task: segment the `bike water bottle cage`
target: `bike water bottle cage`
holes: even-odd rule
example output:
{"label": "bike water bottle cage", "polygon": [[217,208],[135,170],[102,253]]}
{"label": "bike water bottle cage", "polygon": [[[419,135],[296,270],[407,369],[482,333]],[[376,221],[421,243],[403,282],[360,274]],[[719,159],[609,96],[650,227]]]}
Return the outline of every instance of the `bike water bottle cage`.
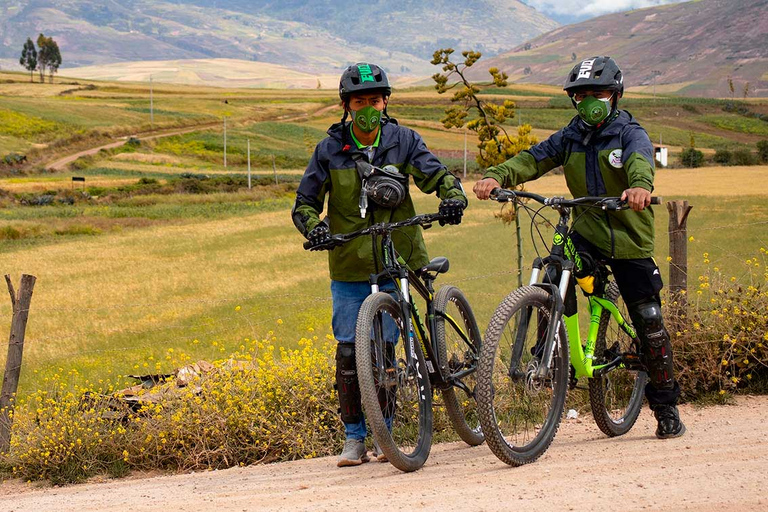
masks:
{"label": "bike water bottle cage", "polygon": [[360,159],[356,159],[355,165],[362,182],[360,201],[359,205],[361,218],[365,217],[369,199],[383,208],[392,209],[396,208],[402,204],[407,194],[408,177],[400,173],[394,165],[387,165],[382,168],[376,167]]}

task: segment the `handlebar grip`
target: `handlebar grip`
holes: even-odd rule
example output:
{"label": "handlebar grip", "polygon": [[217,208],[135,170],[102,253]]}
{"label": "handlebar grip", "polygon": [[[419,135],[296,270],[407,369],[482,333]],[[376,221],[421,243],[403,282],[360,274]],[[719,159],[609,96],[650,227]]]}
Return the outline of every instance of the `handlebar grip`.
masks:
{"label": "handlebar grip", "polygon": [[663,199],[662,196],[652,196],[651,199],[650,204],[653,205],[660,205],[663,203]]}

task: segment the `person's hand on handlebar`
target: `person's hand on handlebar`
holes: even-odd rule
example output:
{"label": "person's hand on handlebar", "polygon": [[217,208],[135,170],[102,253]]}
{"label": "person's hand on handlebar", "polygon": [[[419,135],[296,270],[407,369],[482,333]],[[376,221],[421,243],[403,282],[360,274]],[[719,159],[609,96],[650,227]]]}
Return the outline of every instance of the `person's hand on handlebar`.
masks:
{"label": "person's hand on handlebar", "polygon": [[624,191],[621,196],[621,200],[627,202],[631,209],[637,212],[641,211],[651,204],[651,192],[641,187],[633,187],[635,188],[630,188]]}
{"label": "person's hand on handlebar", "polygon": [[330,241],[331,238],[330,231],[327,225],[320,223],[308,233],[307,238],[309,242],[309,250],[318,250],[317,248],[322,245]]}
{"label": "person's hand on handlebar", "polygon": [[464,201],[457,199],[443,199],[439,206],[438,212],[443,218],[439,219],[439,224],[442,226],[446,224],[453,225],[460,224],[464,210],[467,206]]}
{"label": "person's hand on handlebar", "polygon": [[478,199],[485,200],[489,199],[491,193],[494,189],[502,187],[497,180],[493,178],[485,178],[477,182],[476,182],[473,188],[473,191],[476,195]]}

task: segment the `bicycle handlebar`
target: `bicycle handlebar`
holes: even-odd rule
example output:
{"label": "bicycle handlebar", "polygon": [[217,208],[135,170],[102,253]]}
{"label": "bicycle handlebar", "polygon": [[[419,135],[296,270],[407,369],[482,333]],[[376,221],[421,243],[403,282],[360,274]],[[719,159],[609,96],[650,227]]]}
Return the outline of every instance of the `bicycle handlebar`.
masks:
{"label": "bicycle handlebar", "polygon": [[341,245],[361,236],[373,234],[379,235],[389,233],[399,228],[417,225],[427,226],[444,218],[444,216],[438,213],[418,215],[402,221],[391,223],[378,223],[357,231],[344,234],[332,235],[327,242],[314,246],[308,241],[303,244],[304,250],[329,250]]}
{"label": "bicycle handlebar", "polygon": [[[555,197],[549,198],[533,193],[522,191],[517,191],[499,188],[491,190],[490,199],[500,202],[510,202],[515,200],[520,197],[531,199],[544,205],[553,207],[560,206],[568,207],[589,205],[587,206],[598,206],[604,210],[617,211],[624,210],[629,208],[627,202],[619,197],[602,197],[590,196],[571,199],[566,199],[563,197]],[[662,204],[662,197],[652,195],[650,205],[657,205]]]}

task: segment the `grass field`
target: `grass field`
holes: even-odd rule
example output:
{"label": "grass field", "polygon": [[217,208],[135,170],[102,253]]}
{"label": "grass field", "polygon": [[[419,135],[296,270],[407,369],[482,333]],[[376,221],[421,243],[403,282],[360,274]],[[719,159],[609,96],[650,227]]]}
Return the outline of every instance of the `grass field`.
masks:
{"label": "grass field", "polygon": [[[310,332],[321,337],[330,333],[330,300],[326,255],[305,252],[289,216],[295,186],[315,145],[339,116],[332,91],[247,90],[155,85],[155,125],[166,127],[202,124],[207,127],[193,133],[145,141],[80,159],[65,173],[25,171],[0,178],[0,269],[16,278],[23,272],[38,276],[28,330],[21,392],[32,389],[43,376],[75,367],[92,380],[108,375],[171,370],[168,350],[184,350],[196,358],[213,359],[228,354],[247,338],[271,338],[288,347]],[[36,150],[38,157],[72,151],[71,137],[80,136],[82,145],[102,138],[103,134],[131,133],[148,127],[148,84],[81,81],[31,87],[22,75],[1,75],[0,113],[8,121],[0,130],[0,157],[11,151]],[[703,269],[702,253],[738,276],[744,262],[766,246],[768,167],[716,167],[693,170],[662,170],[657,173],[656,193],[668,199],[687,198],[695,206],[688,225],[694,240],[689,247],[692,280]],[[467,292],[483,328],[499,300],[516,285],[514,231],[493,218],[496,205],[474,201],[461,226],[429,229],[425,234],[431,255],[447,255],[452,261],[451,273],[440,281],[456,283]],[[657,104],[639,94],[626,100],[652,134],[663,130],[665,143],[687,146],[692,131],[698,145],[715,147],[751,144],[760,138],[748,118],[724,112],[719,102],[659,99]],[[390,114],[416,129],[453,170],[460,170],[464,133],[444,129],[439,121],[448,100],[427,87],[403,90],[401,105],[394,96]],[[520,121],[533,124],[540,139],[567,122],[573,112],[555,87],[511,86],[500,95],[518,100]],[[544,194],[566,194],[562,176],[548,176],[528,188]],[[667,253],[667,214],[661,207],[657,210],[658,260],[663,262]],[[248,140],[256,189],[244,189]],[[219,120],[228,113],[227,168],[223,164],[223,138]],[[422,213],[437,208],[436,197],[417,197],[417,206]],[[10,322],[10,303],[0,303],[5,332]],[[525,258],[529,262],[535,254],[526,235]],[[756,112],[765,107],[760,102],[749,105]],[[87,180],[73,186],[73,175]],[[276,173],[279,185],[270,185]]]}
{"label": "grass field", "polygon": [[[319,337],[329,333],[330,311],[326,255],[304,251],[289,217],[291,198],[248,201],[226,194],[210,196],[171,196],[153,204],[124,204],[101,212],[73,207],[31,208],[28,217],[18,214],[13,222],[33,222],[31,211],[48,223],[71,215],[86,222],[92,217],[132,219],[136,225],[123,229],[42,239],[6,241],[0,255],[0,268],[17,279],[22,271],[38,276],[28,330],[22,386],[29,390],[42,375],[74,367],[90,378],[159,369],[170,370],[164,361],[169,349],[183,350],[197,358],[217,358],[235,348],[246,338],[276,337],[280,343],[291,345],[310,329]],[[701,254],[708,251],[710,259],[738,275],[745,260],[759,254],[759,248],[767,246],[768,211],[763,205],[768,189],[752,186],[768,180],[768,167],[659,172],[656,191],[668,198],[688,198],[694,206],[689,225],[693,238],[689,250],[692,277],[702,269]],[[466,291],[483,327],[496,305],[516,284],[513,230],[492,217],[496,205],[474,201],[460,227],[435,227],[425,233],[431,255],[446,255],[452,260],[452,271],[440,281],[456,283]],[[551,176],[530,185],[529,189],[547,194],[565,193],[562,176]],[[666,211],[657,209],[658,261],[666,258]],[[421,196],[416,200],[420,211],[434,210],[438,201],[433,197]],[[10,304],[0,302],[0,318],[10,318]],[[723,195],[723,179],[730,177],[734,185]],[[527,237],[526,262],[534,254]],[[0,224],[12,222],[6,214]]]}

